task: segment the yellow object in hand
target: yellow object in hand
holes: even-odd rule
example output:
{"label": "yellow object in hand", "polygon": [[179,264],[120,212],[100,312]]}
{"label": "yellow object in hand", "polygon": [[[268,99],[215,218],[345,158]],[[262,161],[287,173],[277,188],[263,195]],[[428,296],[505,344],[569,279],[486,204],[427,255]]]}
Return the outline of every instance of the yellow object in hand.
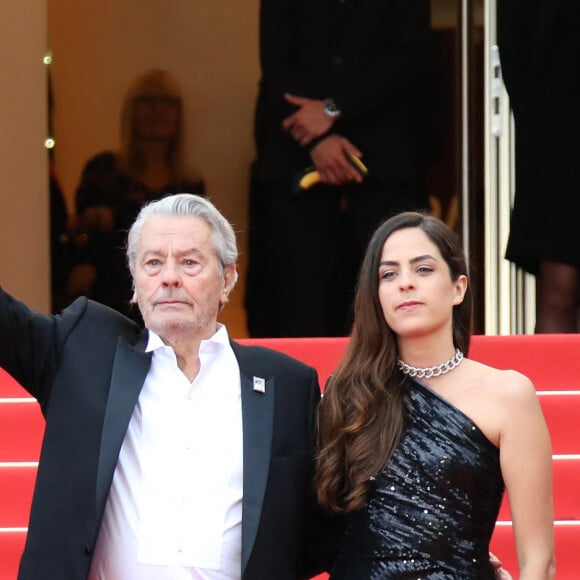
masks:
{"label": "yellow object in hand", "polygon": [[[299,187],[302,189],[307,189],[320,182],[320,176],[319,171],[313,170],[305,173],[302,177],[299,182]],[[345,153],[346,156],[356,169],[360,172],[363,177],[368,174],[368,169],[365,165],[360,158],[350,153]]]}

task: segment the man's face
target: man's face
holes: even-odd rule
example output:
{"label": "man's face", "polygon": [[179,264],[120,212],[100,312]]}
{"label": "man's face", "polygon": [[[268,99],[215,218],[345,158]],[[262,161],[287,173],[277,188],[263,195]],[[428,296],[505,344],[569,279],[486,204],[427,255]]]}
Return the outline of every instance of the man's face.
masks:
{"label": "man's face", "polygon": [[214,247],[211,229],[203,219],[197,217],[153,216],[143,225],[138,243],[134,272],[135,296],[147,328],[156,332],[161,338],[179,335],[184,338],[208,339],[215,332],[220,303],[225,303],[235,280],[235,265],[225,267],[222,276]]}

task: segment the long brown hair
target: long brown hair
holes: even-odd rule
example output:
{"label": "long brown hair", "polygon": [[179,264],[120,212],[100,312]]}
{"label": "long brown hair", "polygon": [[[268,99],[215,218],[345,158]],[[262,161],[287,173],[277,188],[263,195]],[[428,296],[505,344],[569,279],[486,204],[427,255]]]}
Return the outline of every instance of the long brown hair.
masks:
{"label": "long brown hair", "polygon": [[[420,228],[437,247],[448,266],[452,281],[467,273],[467,266],[459,238],[440,219],[418,212],[403,212],[389,219],[377,229],[370,241],[360,271],[354,305],[354,322],[348,348],[336,371],[329,381],[319,411],[319,429],[320,449],[317,461],[316,479],[318,498],[321,504],[334,511],[347,512],[358,508],[365,502],[369,479],[380,471],[392,454],[401,436],[403,428],[403,375],[395,368],[398,357],[396,335],[386,323],[378,295],[379,281],[378,270],[384,244],[393,232],[407,228]],[[453,308],[453,342],[456,347],[468,354],[472,320],[472,295],[468,284],[464,300]]]}

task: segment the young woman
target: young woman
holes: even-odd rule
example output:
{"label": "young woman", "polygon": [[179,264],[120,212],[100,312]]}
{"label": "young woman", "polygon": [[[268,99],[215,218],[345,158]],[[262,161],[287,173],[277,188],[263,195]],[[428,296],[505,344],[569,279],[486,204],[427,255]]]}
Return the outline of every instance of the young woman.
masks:
{"label": "young woman", "polygon": [[318,497],[324,506],[346,515],[346,531],[339,556],[331,576],[332,580],[495,578],[488,551],[505,486],[509,496],[521,579],[542,580],[554,578],[553,522],[550,437],[531,381],[518,372],[495,369],[468,359],[472,306],[465,259],[457,236],[439,219],[411,211],[394,216],[377,229],[368,247],[357,287],[353,330],[347,353],[329,382],[319,412],[321,447],[317,468]]}

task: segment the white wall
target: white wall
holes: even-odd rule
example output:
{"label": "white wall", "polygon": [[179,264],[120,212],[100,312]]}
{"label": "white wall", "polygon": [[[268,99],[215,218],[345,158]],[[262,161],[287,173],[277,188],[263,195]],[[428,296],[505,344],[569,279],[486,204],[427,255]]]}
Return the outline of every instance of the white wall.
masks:
{"label": "white wall", "polygon": [[47,313],[49,309],[48,185],[47,154],[43,144],[46,134],[46,90],[45,67],[42,60],[46,50],[46,13],[45,0],[2,0],[0,11],[0,83],[1,89],[0,124],[0,284],[33,307]]}

